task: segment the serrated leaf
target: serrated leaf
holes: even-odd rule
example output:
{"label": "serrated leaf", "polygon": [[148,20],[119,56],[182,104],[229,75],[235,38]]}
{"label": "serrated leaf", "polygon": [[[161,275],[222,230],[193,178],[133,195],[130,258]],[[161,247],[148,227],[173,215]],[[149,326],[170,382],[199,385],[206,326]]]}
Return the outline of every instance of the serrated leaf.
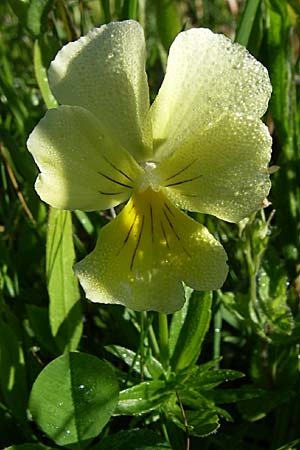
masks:
{"label": "serrated leaf", "polygon": [[156,359],[150,354],[148,354],[143,362],[142,361],[141,355],[138,355],[133,351],[124,347],[116,345],[105,346],[106,350],[119,358],[135,371],[136,373],[140,374],[143,368],[143,374],[148,378],[159,378],[164,372],[163,368],[160,362]]}
{"label": "serrated leaf", "polygon": [[188,427],[189,434],[193,436],[200,436],[198,437],[206,436],[216,431],[219,427],[219,421],[218,417],[213,410],[212,410],[205,405],[205,407],[194,410],[190,410],[184,409],[185,423],[183,421],[182,415],[182,411],[178,404],[173,402],[169,402],[165,409],[165,413],[168,420],[174,423],[185,432]]}
{"label": "serrated leaf", "polygon": [[203,410],[191,411],[187,410],[189,411],[185,411],[186,418],[188,425],[190,435],[194,436],[203,437],[215,432],[220,426],[218,416],[210,410]]}
{"label": "serrated leaf", "polygon": [[114,415],[131,415],[145,413],[155,409],[166,401],[173,393],[173,387],[164,381],[154,380],[155,381],[144,382],[120,392],[119,402]]}
{"label": "serrated leaf", "polygon": [[67,446],[77,449],[83,449],[92,438],[98,435],[111,416],[117,403],[119,390],[113,369],[105,362],[92,355],[81,353],[67,353],[53,361],[44,368],[35,381],[31,392],[29,406],[34,419],[42,430],[58,445]]}
{"label": "serrated leaf", "polygon": [[50,325],[52,333],[56,343],[63,353],[66,350],[71,351],[76,349],[81,337],[82,331],[82,316],[78,283],[72,269],[74,263],[75,257],[72,235],[72,227],[71,212],[50,208],[48,226],[46,256],[46,271],[48,283],[48,290],[50,301],[49,309]]}
{"label": "serrated leaf", "polygon": [[251,386],[244,386],[240,388],[230,389],[220,389],[220,388],[209,391],[205,393],[205,397],[210,400],[217,404],[223,404],[234,403],[250,399],[263,397],[262,396],[267,392],[262,389]]}
{"label": "serrated leaf", "polygon": [[202,391],[203,390],[209,390],[217,386],[222,383],[244,377],[244,374],[238,371],[227,369],[214,369],[207,371],[201,371],[201,365],[198,370],[193,371],[192,376],[189,378],[188,383],[191,388]]}

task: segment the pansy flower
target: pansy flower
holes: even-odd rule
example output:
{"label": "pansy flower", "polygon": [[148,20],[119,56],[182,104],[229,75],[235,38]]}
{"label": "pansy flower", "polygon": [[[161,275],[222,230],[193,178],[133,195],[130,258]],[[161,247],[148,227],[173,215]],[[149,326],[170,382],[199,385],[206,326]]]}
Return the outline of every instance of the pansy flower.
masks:
{"label": "pansy flower", "polygon": [[184,303],[184,284],[198,290],[212,290],[222,286],[228,271],[226,254],[222,246],[205,228],[181,210],[210,214],[230,222],[238,222],[259,208],[269,191],[270,184],[267,166],[270,158],[271,139],[267,129],[260,119],[266,110],[271,91],[267,70],[241,46],[207,29],[192,29],[179,34],[170,48],[165,77],[155,101],[150,105],[145,63],[145,42],[143,30],[137,22],[129,20],[109,24],[93,30],[83,37],[62,47],[49,68],[50,88],[61,106],[48,111],[29,137],[28,146],[40,170],[35,187],[42,200],[56,208],[91,211],[108,209],[124,203],[124,207],[115,219],[101,229],[96,247],[85,259],[75,265],[75,270],[88,299],[95,302],[121,304],[136,310],[153,310],[169,313],[179,309]]}

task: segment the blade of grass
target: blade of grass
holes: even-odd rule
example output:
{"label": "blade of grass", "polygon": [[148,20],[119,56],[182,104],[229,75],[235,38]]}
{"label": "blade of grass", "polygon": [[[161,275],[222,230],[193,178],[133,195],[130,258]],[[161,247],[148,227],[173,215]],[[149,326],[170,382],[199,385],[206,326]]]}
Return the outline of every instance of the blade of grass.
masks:
{"label": "blade of grass", "polygon": [[100,3],[101,7],[102,6],[104,18],[104,21],[107,23],[111,21],[111,17],[110,4],[109,0],[101,0]]}
{"label": "blade of grass", "polygon": [[246,3],[238,29],[237,29],[235,41],[242,45],[247,46],[248,44],[252,29],[257,11],[260,4],[261,0],[248,0]]}

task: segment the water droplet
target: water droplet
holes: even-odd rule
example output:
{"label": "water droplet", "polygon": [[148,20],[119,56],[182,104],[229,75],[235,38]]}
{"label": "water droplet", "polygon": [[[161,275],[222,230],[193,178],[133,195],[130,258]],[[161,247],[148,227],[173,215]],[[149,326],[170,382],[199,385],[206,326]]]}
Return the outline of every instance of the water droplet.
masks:
{"label": "water droplet", "polygon": [[107,57],[108,59],[112,59],[114,57],[113,53],[109,53]]}
{"label": "water droplet", "polygon": [[66,434],[69,435],[70,435],[71,431],[70,430],[66,430]]}
{"label": "water droplet", "polygon": [[85,388],[86,387],[82,384],[80,385],[79,386],[80,391],[81,390]]}

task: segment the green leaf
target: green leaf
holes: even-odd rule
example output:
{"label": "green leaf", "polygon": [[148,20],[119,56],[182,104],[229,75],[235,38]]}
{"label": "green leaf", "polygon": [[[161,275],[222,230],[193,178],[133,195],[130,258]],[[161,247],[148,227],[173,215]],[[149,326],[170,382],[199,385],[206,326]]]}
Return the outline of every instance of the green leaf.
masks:
{"label": "green leaf", "polygon": [[210,400],[218,404],[236,403],[245,400],[262,397],[265,393],[265,391],[261,389],[251,386],[244,386],[240,388],[230,389],[216,389],[205,393],[205,397]]}
{"label": "green leaf", "polygon": [[261,0],[247,0],[245,6],[242,17],[239,23],[239,26],[237,31],[235,40],[242,45],[247,46],[251,33],[255,18]]}
{"label": "green leaf", "polygon": [[164,449],[171,450],[167,443],[163,442],[162,441],[161,437],[151,431],[147,429],[133,429],[131,430],[121,431],[117,433],[110,435],[103,439],[100,443],[94,446],[89,450],[155,450],[159,450]]}
{"label": "green leaf", "polygon": [[188,384],[189,388],[191,388],[202,391],[203,390],[208,390],[213,388],[217,386],[222,383],[237,379],[245,376],[240,372],[228,369],[215,369],[207,371],[201,370],[201,366],[199,366],[192,373],[191,377],[188,378]]}
{"label": "green leaf", "polygon": [[104,21],[105,23],[109,23],[111,20],[110,3],[110,1],[108,0],[101,0],[101,3],[104,15]]}
{"label": "green leaf", "polygon": [[49,317],[47,308],[34,305],[26,305],[26,308],[30,322],[30,324],[40,345],[45,348],[56,356],[59,352],[51,333],[49,322]]}
{"label": "green leaf", "polygon": [[28,427],[26,412],[27,407],[28,395],[27,385],[23,351],[14,332],[11,327],[2,321],[0,321],[0,384],[2,393],[5,401],[9,409],[14,416],[25,431]]}
{"label": "green leaf", "polygon": [[249,421],[254,421],[259,420],[266,416],[270,411],[282,404],[286,402],[291,397],[292,393],[288,388],[282,388],[281,389],[266,391],[259,397],[244,401],[239,403],[239,410],[244,418]]}
{"label": "green leaf", "polygon": [[295,450],[294,446],[300,443],[300,439],[297,439],[290,442],[289,443],[284,445],[279,448],[275,449],[278,450]]}
{"label": "green leaf", "polygon": [[49,215],[46,255],[46,271],[48,283],[48,290],[50,301],[49,310],[51,331],[58,346],[63,353],[66,350],[75,350],[80,340],[82,332],[82,316],[78,283],[72,269],[74,263],[75,255],[72,236],[72,228],[71,213],[68,211],[64,211],[51,208]]}
{"label": "green leaf", "polygon": [[298,15],[300,15],[300,4],[298,0],[288,0],[289,5],[291,6]]}
{"label": "green leaf", "polygon": [[219,420],[217,415],[211,411],[204,409],[205,410],[188,411],[190,410],[185,411],[186,418],[188,425],[190,435],[195,436],[203,437],[215,432],[219,427]]}
{"label": "green leaf", "polygon": [[264,268],[259,272],[258,283],[258,291],[260,299],[260,305],[267,318],[269,328],[271,333],[291,335],[292,332],[295,325],[292,313],[287,303],[287,277],[282,271],[280,266],[273,260],[271,260],[271,264],[267,264],[267,259]]}
{"label": "green leaf", "polygon": [[208,406],[205,401],[202,408],[200,407],[195,410],[191,410],[183,408],[185,417],[185,424],[182,417],[183,412],[179,405],[173,402],[169,402],[166,406],[165,410],[165,414],[168,420],[171,421],[184,431],[188,430],[189,434],[193,436],[198,436],[200,437],[208,435],[216,431],[219,427],[219,420],[217,414],[212,410]]}
{"label": "green leaf", "polygon": [[131,19],[136,20],[137,16],[138,2],[137,0],[124,0],[123,9],[123,19]]}
{"label": "green leaf", "polygon": [[30,4],[30,0],[8,0],[9,4],[16,15],[23,25],[27,25],[26,24],[28,9]]}
{"label": "green leaf", "polygon": [[208,330],[211,318],[211,311],[212,297],[211,292],[197,292],[195,291],[189,301],[187,313],[177,341],[171,361],[171,365],[174,370],[177,371],[181,370],[196,362],[200,354],[203,341]]}
{"label": "green leaf", "polygon": [[119,402],[114,415],[131,415],[145,413],[157,408],[169,398],[174,391],[172,386],[169,386],[165,381],[155,380],[154,381],[144,382],[120,392]]}
{"label": "green leaf", "polygon": [[53,0],[31,0],[30,5],[28,9],[27,22],[27,27],[35,36],[39,36],[42,31],[44,27],[46,17],[51,7]]}
{"label": "green leaf", "polygon": [[160,40],[166,51],[168,51],[171,44],[176,36],[181,30],[180,16],[179,16],[176,4],[176,2],[168,0],[155,0],[156,16],[157,27]]}
{"label": "green leaf", "polygon": [[299,111],[297,85],[298,70],[296,65],[292,64],[295,50],[292,46],[291,30],[292,30],[288,12],[288,3],[280,0],[266,0],[266,19],[267,27],[265,35],[265,56],[273,88],[273,92],[270,103],[270,110],[275,126],[275,134],[277,146],[280,150],[276,163],[280,166],[280,170],[273,176],[273,205],[277,212],[277,226],[280,232],[277,242],[285,259],[291,261],[295,264],[299,260],[300,238],[299,228],[300,216],[299,162],[300,154],[300,148],[298,144],[300,136],[299,121]]}
{"label": "green leaf", "polygon": [[56,107],[57,103],[50,89],[48,81],[47,70],[44,63],[43,59],[43,55],[45,52],[45,45],[44,36],[35,41],[34,46],[34,64],[35,76],[42,95],[44,101],[48,109]]}
{"label": "green leaf", "polygon": [[[141,370],[142,360],[141,355],[138,355],[133,351],[124,347],[116,345],[105,346],[106,350],[119,358],[140,375]],[[163,368],[160,362],[153,357],[152,355],[148,354],[143,362],[143,372],[146,377],[151,378],[158,378],[164,373]]]}
{"label": "green leaf", "polygon": [[44,368],[35,381],[31,392],[29,406],[34,419],[42,430],[58,445],[67,446],[73,444],[72,448],[81,449],[93,438],[98,435],[110,418],[117,404],[119,390],[114,372],[110,366],[105,362],[92,355],[81,353],[67,353],[53,361]]}
{"label": "green leaf", "polygon": [[10,446],[5,448],[4,450],[55,450],[54,447],[45,446],[40,444],[26,443],[28,444],[23,444]]}
{"label": "green leaf", "polygon": [[54,0],[9,0],[10,5],[20,21],[34,36],[39,36],[45,25],[47,15]]}
{"label": "green leaf", "polygon": [[189,288],[190,287],[185,286],[185,293],[186,301],[181,309],[172,315],[172,318],[170,326],[169,337],[169,354],[171,358],[173,354],[180,334],[180,333],[185,321],[188,309],[189,301],[193,293],[193,289]]}

